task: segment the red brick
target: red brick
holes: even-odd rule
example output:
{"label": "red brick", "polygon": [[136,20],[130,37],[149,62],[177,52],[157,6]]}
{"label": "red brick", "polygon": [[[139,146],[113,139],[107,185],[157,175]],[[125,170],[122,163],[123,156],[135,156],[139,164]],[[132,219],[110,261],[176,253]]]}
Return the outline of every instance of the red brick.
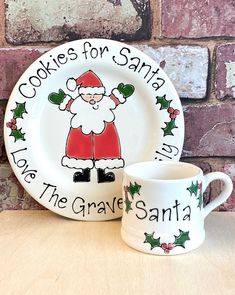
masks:
{"label": "red brick", "polygon": [[225,0],[221,2],[220,0],[209,1],[201,0],[194,0],[190,1],[186,0],[162,0],[162,36],[170,38],[177,38],[181,37],[192,38],[197,38],[219,36],[235,36],[235,9],[234,0]]}
{"label": "red brick", "polygon": [[6,210],[17,209],[43,209],[43,207],[39,204],[26,193],[21,185],[15,176],[9,165],[10,164],[1,164],[0,167],[0,209]]}
{"label": "red brick", "polygon": [[90,0],[67,0],[47,1],[27,0],[23,1],[5,0],[6,4],[6,11],[5,15],[6,21],[6,37],[7,41],[13,44],[22,44],[30,42],[55,41],[71,40],[92,37],[99,37],[116,39],[121,40],[145,40],[150,38],[151,34],[151,20],[149,0],[142,1],[138,0],[119,0],[121,1],[111,0],[96,1]]}
{"label": "red brick", "polygon": [[199,46],[190,46],[186,45],[172,46],[164,46],[156,48],[144,45],[137,46],[137,48],[141,50],[148,55],[160,65],[164,70],[174,85],[178,93],[181,98],[202,99],[206,97],[207,87],[208,67],[209,59],[209,55],[208,48]]}
{"label": "red brick", "polygon": [[35,61],[46,50],[26,49],[0,49],[0,99],[8,99],[13,88],[15,84],[23,73],[33,61]]}
{"label": "red brick", "polygon": [[4,120],[5,108],[6,101],[1,101],[0,106],[0,164],[8,162],[8,161],[5,148],[4,141],[4,132],[3,134]]}
{"label": "red brick", "polygon": [[4,145],[3,134],[3,130],[4,118],[4,114],[2,106],[0,104],[0,159],[2,158],[3,154]]}
{"label": "red brick", "polygon": [[187,157],[230,156],[228,157],[235,156],[235,146],[234,142],[235,136],[235,103],[222,103],[218,104],[189,105],[184,108],[185,122],[185,142],[183,150],[183,156]]}
{"label": "red brick", "polygon": [[217,98],[222,99],[230,97],[235,98],[235,43],[233,44],[228,44],[222,45],[217,47],[216,54],[216,71],[215,86]]}

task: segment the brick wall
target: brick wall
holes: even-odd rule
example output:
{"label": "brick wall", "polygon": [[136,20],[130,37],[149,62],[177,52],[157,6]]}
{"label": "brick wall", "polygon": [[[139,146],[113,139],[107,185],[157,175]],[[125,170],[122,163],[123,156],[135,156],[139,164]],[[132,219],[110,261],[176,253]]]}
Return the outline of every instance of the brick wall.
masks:
{"label": "brick wall", "polygon": [[[13,173],[7,160],[3,140],[3,118],[7,100],[15,83],[27,67],[46,50],[64,42],[71,40],[90,37],[101,37],[121,40],[136,46],[157,61],[163,68],[174,83],[181,98],[184,110],[186,128],[185,141],[182,157],[184,161],[192,162],[202,167],[205,172],[216,171],[223,171],[230,175],[235,183],[235,27],[235,6],[233,0],[218,1],[196,0],[93,0],[59,0],[55,1],[17,0],[0,0],[0,202],[3,209],[34,209],[41,208],[24,190],[18,182]],[[207,190],[205,197],[206,203],[217,195],[221,188],[221,183],[217,182]],[[231,197],[218,210],[235,210],[235,190]]]}

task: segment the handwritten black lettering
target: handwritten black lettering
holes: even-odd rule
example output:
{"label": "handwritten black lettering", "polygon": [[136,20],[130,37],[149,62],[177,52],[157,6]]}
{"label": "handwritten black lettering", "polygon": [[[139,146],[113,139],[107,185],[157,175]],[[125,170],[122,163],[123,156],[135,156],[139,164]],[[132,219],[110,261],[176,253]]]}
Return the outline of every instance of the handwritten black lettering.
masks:
{"label": "handwritten black lettering", "polygon": [[155,158],[156,160],[173,159],[173,157],[177,156],[179,154],[179,150],[176,146],[165,143],[164,142],[162,147],[161,150],[157,150],[156,153],[157,154],[158,154]]}
{"label": "handwritten black lettering", "polygon": [[45,187],[44,191],[42,193],[39,198],[40,199],[47,199],[49,203],[52,203],[54,207],[59,207],[57,208],[62,209],[66,208],[67,201],[68,201],[66,197],[60,197],[58,193],[56,193],[58,187],[51,184],[47,183],[44,182],[43,184]]}
{"label": "handwritten black lettering", "polygon": [[104,56],[105,52],[109,52],[109,50],[107,46],[97,48],[92,46],[92,44],[90,42],[86,41],[83,45],[83,50],[82,54],[84,54],[85,58],[86,59],[90,58],[95,59],[99,57],[99,58],[103,58],[103,54]]}
{"label": "handwritten black lettering", "polygon": [[27,159],[21,155],[26,151],[27,151],[27,148],[23,148],[10,153],[12,157],[14,163],[17,167],[21,169],[21,175],[24,176],[24,181],[28,183],[32,183],[30,182],[35,179],[37,172],[38,171],[34,169],[30,169],[29,166]]}
{"label": "handwritten black lettering", "polygon": [[145,202],[141,200],[139,200],[134,205],[136,209],[135,214],[137,218],[142,220],[147,219],[150,221],[160,222],[160,221],[164,222],[177,221],[181,220],[184,221],[190,221],[191,212],[191,208],[189,205],[185,207],[182,208],[181,202],[180,204],[178,200],[175,200],[171,207],[164,208],[158,207],[148,208]]}

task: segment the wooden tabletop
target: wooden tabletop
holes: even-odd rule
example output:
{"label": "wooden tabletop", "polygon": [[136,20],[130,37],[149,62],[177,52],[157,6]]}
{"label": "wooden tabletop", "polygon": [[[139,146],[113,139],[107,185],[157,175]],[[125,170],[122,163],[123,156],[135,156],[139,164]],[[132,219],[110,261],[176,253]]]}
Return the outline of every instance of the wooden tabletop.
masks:
{"label": "wooden tabletop", "polygon": [[206,240],[200,248],[187,254],[175,256],[155,256],[141,253],[128,247],[120,238],[120,220],[105,222],[82,222],[66,219],[51,212],[37,210],[39,211],[3,211],[0,215],[0,294],[25,295],[49,295],[54,294],[58,295],[93,294],[112,295],[133,294],[180,295],[201,294],[214,295],[235,294],[235,213],[215,212],[210,214],[206,220]]}

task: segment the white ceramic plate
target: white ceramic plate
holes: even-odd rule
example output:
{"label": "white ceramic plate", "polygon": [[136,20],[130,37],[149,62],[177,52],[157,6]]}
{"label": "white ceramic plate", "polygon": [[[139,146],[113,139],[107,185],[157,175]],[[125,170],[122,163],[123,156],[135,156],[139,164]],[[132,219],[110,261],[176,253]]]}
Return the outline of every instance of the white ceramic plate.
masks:
{"label": "white ceramic plate", "polygon": [[6,112],[4,133],[6,148],[10,163],[18,179],[31,196],[44,206],[61,215],[80,220],[106,220],[120,217],[122,213],[121,182],[123,166],[144,160],[178,160],[181,154],[184,137],[184,123],[182,107],[174,86],[160,67],[150,58],[135,48],[119,42],[100,39],[88,39],[75,41],[59,46],[47,52],[33,63],[24,73],[17,83],[10,97]]}

